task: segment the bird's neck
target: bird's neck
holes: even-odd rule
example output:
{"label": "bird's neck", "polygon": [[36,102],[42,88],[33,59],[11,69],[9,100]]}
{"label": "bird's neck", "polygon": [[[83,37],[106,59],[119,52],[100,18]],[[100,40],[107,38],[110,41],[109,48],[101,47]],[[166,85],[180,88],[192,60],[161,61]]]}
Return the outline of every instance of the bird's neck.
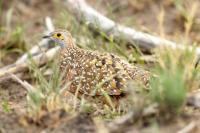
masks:
{"label": "bird's neck", "polygon": [[69,37],[71,38],[64,40],[66,41],[61,42],[60,45],[62,49],[74,48],[77,47],[75,43],[74,42],[72,37]]}
{"label": "bird's neck", "polygon": [[71,55],[75,55],[77,52],[78,51],[81,49],[77,46],[76,45],[74,42],[74,40],[73,42],[70,38],[66,43],[64,47],[61,47],[60,52],[61,58],[62,56],[64,60],[64,57],[71,56]]}
{"label": "bird's neck", "polygon": [[61,44],[61,52],[66,52],[67,51],[68,52],[73,51],[80,48],[78,46],[77,47],[72,38],[67,40],[66,41],[62,46]]}
{"label": "bird's neck", "polygon": [[72,36],[70,40],[69,38],[66,43],[67,43],[67,47],[72,48],[77,47],[74,41],[73,40]]}

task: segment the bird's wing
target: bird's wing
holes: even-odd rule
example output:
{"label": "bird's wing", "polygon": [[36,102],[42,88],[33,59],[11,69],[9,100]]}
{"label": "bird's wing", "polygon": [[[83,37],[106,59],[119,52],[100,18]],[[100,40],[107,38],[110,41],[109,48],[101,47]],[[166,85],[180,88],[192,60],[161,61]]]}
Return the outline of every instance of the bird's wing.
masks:
{"label": "bird's wing", "polygon": [[110,55],[113,59],[114,60],[120,63],[120,65],[121,63],[123,67],[126,72],[128,73],[131,78],[132,79],[134,80],[141,81],[141,83],[146,84],[144,85],[148,84],[150,77],[150,72],[147,71],[139,67],[135,66],[133,66],[126,61],[117,56],[113,54],[110,54]]}

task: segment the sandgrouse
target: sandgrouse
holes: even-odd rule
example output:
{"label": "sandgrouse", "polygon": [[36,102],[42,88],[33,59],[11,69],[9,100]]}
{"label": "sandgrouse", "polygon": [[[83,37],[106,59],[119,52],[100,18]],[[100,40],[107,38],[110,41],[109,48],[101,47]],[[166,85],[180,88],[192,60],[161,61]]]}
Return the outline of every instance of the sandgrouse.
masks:
{"label": "sandgrouse", "polygon": [[128,80],[138,81],[145,85],[148,84],[150,73],[138,67],[130,65],[129,63],[117,56],[113,54],[107,53],[102,53],[95,51],[91,51],[82,49],[75,45],[71,35],[68,31],[64,30],[56,30],[43,37],[48,38],[54,41],[61,46],[60,53],[60,71],[65,74],[63,78],[65,82],[70,82],[69,91],[73,93],[77,91],[81,94],[96,96],[99,95],[103,95],[104,92],[111,96],[118,96],[124,93],[124,89]]}

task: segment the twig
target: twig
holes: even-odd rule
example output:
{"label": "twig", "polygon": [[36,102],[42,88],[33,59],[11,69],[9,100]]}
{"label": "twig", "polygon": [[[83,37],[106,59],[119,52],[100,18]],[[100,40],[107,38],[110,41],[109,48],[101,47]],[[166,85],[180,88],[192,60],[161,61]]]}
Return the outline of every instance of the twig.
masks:
{"label": "twig", "polygon": [[27,82],[25,81],[23,81],[15,75],[10,73],[9,75],[11,75],[11,77],[23,86],[27,91],[32,90],[34,90],[34,87]]}
{"label": "twig", "polygon": [[[40,53],[48,49],[49,45],[49,42],[51,42],[47,39],[43,39],[38,43],[39,44],[35,46],[30,50],[19,58],[16,62],[16,64],[18,64],[22,63],[28,59],[28,56],[29,54],[33,56],[40,54],[42,54]],[[46,29],[45,34],[46,34],[53,31],[54,29],[54,27],[52,21],[50,17],[46,17],[45,20]]]}
{"label": "twig", "polygon": [[187,98],[187,105],[192,106],[196,108],[200,108],[200,90],[197,90],[197,91],[190,93]]}
{"label": "twig", "polygon": [[[0,77],[2,77],[10,73],[14,73],[22,71],[23,71],[27,70],[25,69],[28,68],[29,62],[27,59],[25,62],[21,63],[15,63],[0,69]],[[36,64],[37,65],[39,66],[47,62],[48,61],[52,60],[53,58],[56,54],[59,49],[59,46],[56,47],[49,50],[45,53],[42,53],[36,56],[33,56],[32,60],[33,58],[33,60]]]}
{"label": "twig", "polygon": [[135,62],[140,61],[142,61],[146,63],[153,63],[157,62],[156,57],[155,55],[142,55],[144,56],[140,56],[139,58],[133,58],[131,61]]}
{"label": "twig", "polygon": [[187,125],[187,126],[180,130],[175,133],[189,133],[190,132],[197,126],[195,122],[193,121],[191,122]]}
{"label": "twig", "polygon": [[[2,84],[10,80],[11,78],[12,80],[12,76],[8,74],[8,75],[1,78],[0,79],[0,84]],[[23,78],[24,80],[24,75],[22,73],[18,73],[16,74],[19,78]]]}
{"label": "twig", "polygon": [[[32,56],[33,59],[37,65],[41,65],[45,63],[50,60],[52,60],[57,51],[58,51],[59,47],[56,47],[51,49],[47,51],[49,45],[49,40],[47,39],[42,39],[39,43],[39,44],[35,46],[29,51],[23,55],[14,63],[10,65],[4,67],[0,69],[0,78],[4,76],[9,73],[16,73],[21,71],[25,71],[29,64],[28,59],[29,55]],[[54,27],[50,17],[46,17],[45,20],[45,22],[47,30],[44,32],[50,32],[54,30]],[[46,50],[46,54],[45,52]]]}
{"label": "twig", "polygon": [[[92,28],[96,30],[99,29],[109,35],[111,34],[116,38],[124,40],[130,43],[135,44],[140,47],[150,51],[154,48],[156,47],[163,46],[169,46],[173,48],[186,49],[186,47],[182,45],[178,45],[177,43],[155,36],[145,33],[137,31],[135,29],[127,27],[124,26],[116,23],[112,20],[104,16],[100,13],[87,4],[84,0],[65,0],[65,3],[70,12],[72,12],[77,17],[79,21],[86,21]],[[200,48],[196,48],[196,51],[197,55],[200,55]],[[190,46],[188,48],[190,49],[194,49]]]}

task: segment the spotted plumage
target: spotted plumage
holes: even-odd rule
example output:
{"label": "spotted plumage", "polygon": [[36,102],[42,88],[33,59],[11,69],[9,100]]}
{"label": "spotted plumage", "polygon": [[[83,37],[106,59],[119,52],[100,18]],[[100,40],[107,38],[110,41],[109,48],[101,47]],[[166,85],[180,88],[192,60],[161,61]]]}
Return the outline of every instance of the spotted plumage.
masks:
{"label": "spotted plumage", "polygon": [[95,96],[96,95],[101,95],[105,93],[109,95],[122,95],[123,91],[126,86],[127,81],[132,80],[140,82],[147,85],[149,78],[150,74],[146,71],[137,67],[131,65],[124,60],[117,56],[113,54],[105,53],[101,53],[96,51],[92,51],[86,50],[80,48],[75,45],[71,36],[70,33],[64,30],[57,30],[44,37],[47,37],[59,43],[61,47],[60,54],[60,69],[64,76],[64,83],[68,82],[70,85],[69,90],[74,93],[77,91],[82,94]]}

